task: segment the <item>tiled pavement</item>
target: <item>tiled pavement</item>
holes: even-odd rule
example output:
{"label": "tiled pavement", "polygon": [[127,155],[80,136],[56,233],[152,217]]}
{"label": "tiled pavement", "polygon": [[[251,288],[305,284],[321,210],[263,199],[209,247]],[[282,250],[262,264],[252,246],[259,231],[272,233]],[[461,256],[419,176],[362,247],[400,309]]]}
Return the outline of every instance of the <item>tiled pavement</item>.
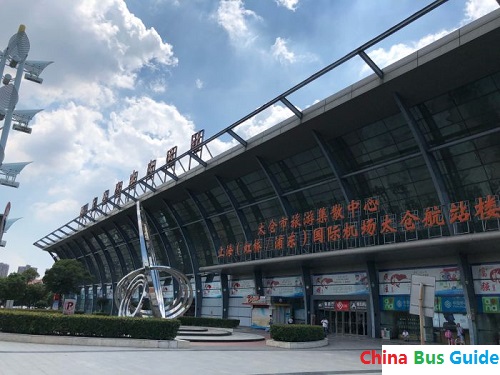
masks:
{"label": "tiled pavement", "polygon": [[[262,374],[301,375],[354,374],[381,374],[381,365],[363,365],[358,358],[363,350],[381,349],[382,344],[397,343],[373,339],[343,336],[339,337],[330,336],[328,346],[312,349],[290,350],[266,346],[265,341],[239,342],[191,342],[190,349],[153,349],[64,345],[50,345],[0,341],[0,375],[38,375],[42,374],[53,375],[71,375],[157,374],[179,375]],[[234,335],[243,334],[261,335],[268,338],[266,333],[249,329],[236,329]]]}

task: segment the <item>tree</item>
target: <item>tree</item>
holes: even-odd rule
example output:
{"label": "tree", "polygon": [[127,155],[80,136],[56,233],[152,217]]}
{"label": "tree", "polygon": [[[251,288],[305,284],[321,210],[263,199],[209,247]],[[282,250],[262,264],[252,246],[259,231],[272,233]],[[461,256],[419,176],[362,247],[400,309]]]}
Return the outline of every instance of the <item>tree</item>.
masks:
{"label": "tree", "polygon": [[72,293],[78,293],[82,285],[92,280],[92,277],[79,261],[72,259],[65,259],[57,261],[53,264],[52,268],[46,271],[43,281],[48,290],[62,295]]}
{"label": "tree", "polygon": [[[43,297],[46,293],[45,287],[42,284],[36,285],[29,284],[39,276],[38,272],[34,268],[29,268],[21,274],[17,273],[12,273],[7,277],[0,280],[0,301],[11,300],[15,300],[17,304],[26,305],[30,307],[39,299]],[[33,301],[36,297],[37,299]]]}
{"label": "tree", "polygon": [[3,304],[6,299],[6,295],[5,297],[6,291],[6,278],[0,278],[0,305],[4,305]]}
{"label": "tree", "polygon": [[22,274],[25,278],[27,283],[29,284],[30,283],[40,276],[36,270],[37,269],[31,268],[27,268]]}
{"label": "tree", "polygon": [[22,300],[27,286],[25,277],[21,274],[17,273],[10,273],[4,281],[4,299],[9,300]]}
{"label": "tree", "polygon": [[48,292],[44,284],[40,283],[35,284],[28,284],[25,292],[23,304],[30,308],[40,301],[47,297]]}

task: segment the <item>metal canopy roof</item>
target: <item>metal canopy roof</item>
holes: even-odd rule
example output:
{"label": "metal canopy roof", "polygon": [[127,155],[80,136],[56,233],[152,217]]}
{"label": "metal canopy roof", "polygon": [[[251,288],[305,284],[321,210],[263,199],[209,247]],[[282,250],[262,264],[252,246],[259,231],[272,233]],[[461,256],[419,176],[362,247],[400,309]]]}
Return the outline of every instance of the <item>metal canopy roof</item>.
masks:
{"label": "metal canopy roof", "polygon": [[[394,96],[395,91],[402,96],[410,106],[436,96],[497,71],[500,58],[500,49],[491,47],[500,44],[500,10],[497,10],[391,65],[383,69],[382,73],[369,63],[376,73],[301,112],[291,109],[295,116],[248,140],[237,139],[241,144],[179,175],[171,172],[168,165],[161,166],[154,171],[154,177],[160,176],[160,183],[149,175],[139,179],[135,185],[124,188],[118,196],[114,195],[81,218],[73,219],[34,244],[45,250],[68,237],[79,231],[84,231],[108,217],[116,215],[120,216],[138,200],[153,204],[155,200],[165,198],[173,202],[189,198],[187,190],[195,192],[204,191],[216,184],[215,176],[233,179],[259,169],[256,156],[271,161],[295,154],[315,144],[311,129],[330,138],[399,112]],[[210,142],[227,133],[236,138],[234,128],[269,107],[279,102],[283,103],[290,108],[287,96],[353,57],[442,4],[447,1],[436,1],[427,7],[290,89],[202,143],[200,147],[207,146]],[[191,150],[177,157],[174,163],[193,156]]]}

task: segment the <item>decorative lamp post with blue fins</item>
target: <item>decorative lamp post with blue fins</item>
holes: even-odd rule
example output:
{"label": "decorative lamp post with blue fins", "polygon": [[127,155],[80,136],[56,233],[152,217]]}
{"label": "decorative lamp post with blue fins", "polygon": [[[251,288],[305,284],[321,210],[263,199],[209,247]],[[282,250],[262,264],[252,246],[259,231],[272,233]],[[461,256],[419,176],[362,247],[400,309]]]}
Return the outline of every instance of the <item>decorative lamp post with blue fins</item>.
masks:
{"label": "decorative lamp post with blue fins", "polygon": [[[30,110],[15,110],[18,100],[21,81],[24,72],[24,76],[27,80],[41,84],[43,80],[40,76],[41,73],[52,61],[32,61],[26,60],[30,49],[30,41],[25,31],[27,27],[20,25],[17,33],[13,35],[10,39],[7,47],[4,51],[0,51],[0,77],[3,85],[0,89],[0,121],[4,121],[3,125],[0,124],[1,133],[0,138],[0,184],[17,188],[19,183],[15,182],[15,178],[20,171],[20,168],[14,168],[9,164],[4,164],[5,152],[9,133],[11,128],[24,133],[31,134],[32,129],[28,125],[29,122],[40,109]],[[8,73],[4,75],[4,71],[6,66],[16,71],[15,77]],[[17,165],[26,165],[29,163],[14,163]]]}

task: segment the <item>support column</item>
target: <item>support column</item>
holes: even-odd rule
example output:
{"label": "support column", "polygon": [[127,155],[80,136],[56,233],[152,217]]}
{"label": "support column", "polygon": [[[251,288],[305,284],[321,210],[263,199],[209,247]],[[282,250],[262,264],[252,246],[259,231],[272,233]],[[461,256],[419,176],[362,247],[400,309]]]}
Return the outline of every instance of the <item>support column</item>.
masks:
{"label": "support column", "polygon": [[313,311],[311,308],[312,304],[313,286],[312,288],[311,276],[309,267],[302,266],[301,269],[302,272],[304,301],[305,317],[305,324],[313,324]]}
{"label": "support column", "polygon": [[292,217],[292,210],[290,204],[288,200],[282,193],[281,188],[273,174],[270,172],[268,167],[264,161],[260,158],[256,157],[258,163],[266,176],[276,195],[279,201],[283,211],[283,214],[288,217]]}
{"label": "support column", "polygon": [[119,247],[117,246],[116,242],[108,231],[103,227],[102,229],[104,234],[107,238],[108,240],[111,244],[114,250],[120,265],[121,271],[121,277],[122,277],[131,271],[127,271],[126,263],[123,257],[123,254],[119,251]]}
{"label": "support column", "polygon": [[[111,281],[112,285],[117,283],[117,279],[115,265],[110,255],[102,241],[99,238],[94,232],[89,233],[93,236],[97,243],[100,247],[105,260],[108,265],[108,267],[110,274]],[[98,252],[97,251],[93,246],[91,241],[87,241],[87,245],[90,247],[94,248],[94,253]]]}
{"label": "support column", "polygon": [[[101,262],[98,261],[93,253],[91,248],[89,246],[89,252],[87,255],[83,250],[81,246],[79,245],[77,240],[73,240],[73,242],[80,250],[80,252],[85,255],[84,256],[94,260],[94,261],[89,262],[97,266],[97,273],[92,273],[100,278],[99,279],[97,283],[101,285],[101,289],[103,289],[105,281],[105,276],[104,278],[105,273],[102,266]],[[93,284],[96,288],[97,284],[94,283]]]}
{"label": "support column", "polygon": [[369,310],[371,325],[371,337],[377,338],[381,338],[380,331],[381,333],[381,326],[379,288],[378,273],[373,262],[367,262],[366,266],[368,278],[369,286],[369,290],[370,306]]}
{"label": "support column", "polygon": [[339,185],[345,200],[348,205],[350,203],[354,196],[348,183],[342,179],[343,173],[340,167],[336,161],[332,156],[328,149],[326,144],[322,138],[319,132],[313,130],[312,133],[314,138],[334,175]]}
{"label": "support column", "polygon": [[255,287],[257,295],[262,296],[264,296],[264,289],[262,279],[262,274],[261,270],[256,270],[255,269],[254,274]]}
{"label": "support column", "polygon": [[115,228],[122,238],[129,252],[129,255],[131,260],[133,264],[134,269],[138,269],[138,268],[142,267],[142,262],[139,258],[137,253],[133,248],[133,247],[131,243],[131,239],[126,232],[126,231],[121,228],[117,223],[113,222],[113,224]]}
{"label": "support column", "polygon": [[228,275],[225,273],[221,273],[220,278],[221,282],[222,296],[222,313],[221,315],[223,319],[227,319],[229,315],[229,303],[230,297],[229,288]]}
{"label": "support column", "polygon": [[183,225],[183,223],[180,217],[172,205],[165,200],[162,200],[176,224],[180,231],[191,261],[191,265],[193,274],[195,281],[195,317],[201,317],[202,309],[203,298],[202,289],[202,284],[201,277],[199,269],[199,263],[197,258],[196,253],[192,244],[190,238]]}
{"label": "support column", "polygon": [[[398,93],[394,93],[394,98],[409,127],[418,146],[421,154],[425,162],[441,205],[445,213],[447,213],[450,202],[449,196],[444,184],[444,180],[433,154],[430,151],[424,136],[420,130],[416,121],[404,101]],[[449,222],[449,218],[447,214],[443,215],[443,217],[446,221],[450,230],[450,235],[454,235]]]}
{"label": "support column", "polygon": [[238,206],[237,202],[233,194],[229,188],[228,188],[226,183],[219,177],[215,176],[216,179],[222,189],[226,195],[238,219],[240,225],[242,229],[242,232],[244,236],[245,242],[248,242],[252,237],[250,227],[246,218],[240,210]]}
{"label": "support column", "polygon": [[477,310],[473,279],[471,268],[468,259],[467,255],[460,253],[458,256],[458,261],[463,289],[466,307],[468,324],[469,328],[469,336],[471,345],[478,345],[477,324]]}
{"label": "support column", "polygon": [[[108,268],[110,272],[111,282],[112,287],[114,292],[114,288],[118,281],[115,266],[111,257],[108,251],[103,243],[98,236],[91,232],[91,234],[101,248],[106,261],[108,264]],[[107,288],[108,288],[107,284],[103,284],[105,285],[101,289],[103,297],[107,299]],[[113,298],[111,301],[111,310],[115,309]],[[87,245],[91,246],[91,242]]]}
{"label": "support column", "polygon": [[152,214],[149,209],[148,209],[143,206],[143,211],[145,212],[146,216],[149,220],[149,222],[158,234],[160,241],[163,246],[163,249],[158,249],[159,251],[163,250],[168,262],[167,262],[166,266],[169,266],[173,268],[180,269],[176,258],[171,248],[170,242],[164,232],[161,231],[161,227],[156,219]]}
{"label": "support column", "polygon": [[207,232],[212,243],[212,247],[215,254],[216,254],[221,244],[220,238],[218,237],[217,232],[213,224],[210,219],[208,219],[206,212],[204,208],[199,200],[194,193],[193,194],[190,190],[186,190],[198,211],[199,214],[205,226]]}

